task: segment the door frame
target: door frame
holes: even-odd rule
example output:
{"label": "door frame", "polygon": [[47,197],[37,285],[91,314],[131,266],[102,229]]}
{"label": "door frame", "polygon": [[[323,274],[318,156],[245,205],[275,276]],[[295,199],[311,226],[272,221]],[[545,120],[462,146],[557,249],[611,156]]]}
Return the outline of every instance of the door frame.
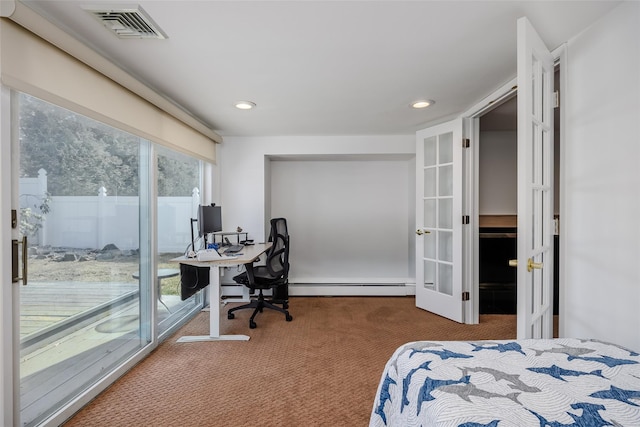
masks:
{"label": "door frame", "polygon": [[18,424],[19,410],[17,397],[19,392],[18,361],[14,353],[14,349],[17,339],[17,330],[18,316],[14,308],[17,303],[17,293],[15,289],[19,284],[12,283],[12,239],[18,239],[18,229],[9,227],[11,220],[12,198],[15,197],[13,192],[12,149],[11,91],[7,87],[0,85],[0,225],[0,270],[0,299],[0,329],[1,333],[0,346],[0,367],[2,371],[0,378],[0,394],[2,401],[0,408],[0,424],[10,426]]}
{"label": "door frame", "polygon": [[[472,251],[466,259],[465,268],[471,276],[469,282],[470,303],[465,306],[465,323],[472,324],[479,324],[479,117],[513,97],[517,91],[517,75],[474,105],[461,115],[465,124],[464,135],[471,140],[467,155],[471,159],[467,165],[469,169],[464,179],[467,191],[464,196],[471,204],[467,211],[470,216],[470,238],[471,244],[467,250]],[[559,173],[557,177],[560,191],[559,198],[559,212],[565,211],[565,200],[562,188],[564,180],[564,166],[566,157],[565,148],[565,117],[562,99],[567,90],[567,53],[566,42],[551,52],[555,65],[559,65],[561,70],[558,85],[561,100],[559,108],[559,123],[560,131],[556,143],[560,143]],[[563,272],[562,268],[564,256],[563,245],[559,247],[559,300],[563,301],[565,297],[563,291]],[[562,304],[559,304],[559,336],[563,335],[563,328]],[[559,227],[559,238],[561,242],[565,240],[563,236],[563,227]]]}
{"label": "door frame", "polygon": [[468,165],[469,169],[465,180],[466,187],[471,194],[464,194],[471,204],[469,211],[470,219],[469,240],[472,244],[468,247],[474,251],[468,255],[466,268],[470,275],[469,282],[470,303],[465,306],[465,318],[467,324],[479,324],[479,318],[479,159],[480,127],[479,119],[482,115],[499,106],[513,97],[517,91],[517,78],[514,77],[463,114],[468,128],[465,133],[470,140],[467,156],[470,160]]}

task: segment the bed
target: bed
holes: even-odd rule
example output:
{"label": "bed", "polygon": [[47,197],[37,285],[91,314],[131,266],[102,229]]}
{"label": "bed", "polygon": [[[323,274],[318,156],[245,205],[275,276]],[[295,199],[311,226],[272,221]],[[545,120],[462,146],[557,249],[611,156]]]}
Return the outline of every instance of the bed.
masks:
{"label": "bed", "polygon": [[424,341],[408,343],[397,349],[386,365],[379,384],[370,419],[370,427],[391,426],[521,427],[526,426],[640,426],[640,354],[611,344],[593,340],[565,339],[545,340],[473,341]]}

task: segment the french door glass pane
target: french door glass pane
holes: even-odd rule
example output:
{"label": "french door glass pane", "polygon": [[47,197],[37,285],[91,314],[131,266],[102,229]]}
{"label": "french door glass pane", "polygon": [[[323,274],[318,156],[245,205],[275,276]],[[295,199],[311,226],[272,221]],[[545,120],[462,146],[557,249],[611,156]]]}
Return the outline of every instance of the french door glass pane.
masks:
{"label": "french door glass pane", "polygon": [[424,243],[424,258],[431,259],[437,259],[436,244],[436,237],[434,233],[424,235],[423,239]]}
{"label": "french door glass pane", "polygon": [[438,195],[441,197],[453,196],[453,165],[446,165],[439,168],[439,190]]}
{"label": "french door glass pane", "polygon": [[437,182],[436,178],[437,168],[433,167],[429,168],[424,168],[424,197],[433,197],[437,196],[436,186]]}
{"label": "french door glass pane", "polygon": [[453,219],[452,215],[453,205],[453,198],[440,198],[439,201],[439,228],[450,229],[453,227]]}
{"label": "french door glass pane", "polygon": [[437,137],[435,136],[424,139],[424,167],[432,166],[436,164],[438,159],[437,154]]}
{"label": "french door glass pane", "polygon": [[437,210],[436,212],[437,200],[435,199],[429,199],[424,201],[424,228],[436,228]]}
{"label": "french door glass pane", "polygon": [[438,266],[438,292],[451,296],[453,293],[453,267],[451,264],[440,263]]}
{"label": "french door glass pane", "polygon": [[140,285],[136,276],[140,274],[140,264],[150,265],[140,246],[140,218],[141,200],[140,176],[141,150],[148,142],[124,132],[24,94],[18,94],[18,104],[20,168],[19,185],[21,233],[28,237],[29,285],[20,287],[20,393],[21,425],[36,425],[150,342],[150,313],[141,304],[149,294],[149,287]]}
{"label": "french door glass pane", "polygon": [[452,231],[438,231],[438,260],[442,261],[451,262],[453,261],[453,235]]}
{"label": "french door glass pane", "polygon": [[439,164],[444,164],[453,162],[453,132],[449,132],[444,134],[439,135]]}
{"label": "french door glass pane", "polygon": [[431,290],[436,290],[435,285],[436,287],[436,279],[437,263],[433,261],[425,260],[424,263],[424,283],[425,287]]}

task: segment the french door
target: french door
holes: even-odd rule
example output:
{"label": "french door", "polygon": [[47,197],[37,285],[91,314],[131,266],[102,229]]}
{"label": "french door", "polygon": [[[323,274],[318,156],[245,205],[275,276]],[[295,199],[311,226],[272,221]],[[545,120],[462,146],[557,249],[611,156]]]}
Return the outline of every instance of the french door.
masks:
{"label": "french door", "polygon": [[522,17],[517,21],[518,125],[518,228],[517,261],[512,264],[517,265],[517,338],[552,338],[553,320],[553,163],[554,146],[553,135],[553,94],[554,62],[553,57],[527,19]]}
{"label": "french door", "polygon": [[416,306],[459,322],[463,322],[462,273],[462,202],[463,196],[462,169],[462,118],[453,121],[419,131],[416,136]]}
{"label": "french door", "polygon": [[[541,338],[552,337],[553,331],[553,130],[553,88],[554,64],[553,57],[527,19],[522,17],[517,23],[518,141],[518,230],[517,259],[510,262],[517,267],[517,338]],[[470,264],[473,254],[466,261],[463,256],[462,203],[464,199],[463,177],[462,120],[454,121],[418,131],[416,135],[416,207],[416,306],[459,322],[463,320],[463,271],[465,262]]]}

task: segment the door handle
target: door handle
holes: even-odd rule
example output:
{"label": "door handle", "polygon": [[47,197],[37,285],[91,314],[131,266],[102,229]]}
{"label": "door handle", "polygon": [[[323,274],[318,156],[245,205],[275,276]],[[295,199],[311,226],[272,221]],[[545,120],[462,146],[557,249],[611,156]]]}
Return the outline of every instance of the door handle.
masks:
{"label": "door handle", "polygon": [[430,231],[428,230],[421,229],[417,229],[416,232],[417,235],[430,234]]}
{"label": "door handle", "polygon": [[542,269],[543,267],[543,263],[539,263],[533,262],[532,258],[529,258],[527,262],[527,271],[530,272],[534,269]]}
{"label": "door handle", "polygon": [[[28,265],[27,235],[23,236],[23,237],[21,242],[15,239],[12,240],[12,282],[14,283],[22,280],[23,285],[27,286]],[[18,269],[19,271],[18,262],[18,247],[22,244],[22,277],[19,276]]]}
{"label": "door handle", "polygon": [[[543,267],[543,263],[539,263],[533,262],[533,261],[532,257],[527,260],[527,271],[530,272],[534,269],[542,269]],[[508,265],[511,267],[517,267],[518,263],[518,259],[512,259],[508,261]]]}

